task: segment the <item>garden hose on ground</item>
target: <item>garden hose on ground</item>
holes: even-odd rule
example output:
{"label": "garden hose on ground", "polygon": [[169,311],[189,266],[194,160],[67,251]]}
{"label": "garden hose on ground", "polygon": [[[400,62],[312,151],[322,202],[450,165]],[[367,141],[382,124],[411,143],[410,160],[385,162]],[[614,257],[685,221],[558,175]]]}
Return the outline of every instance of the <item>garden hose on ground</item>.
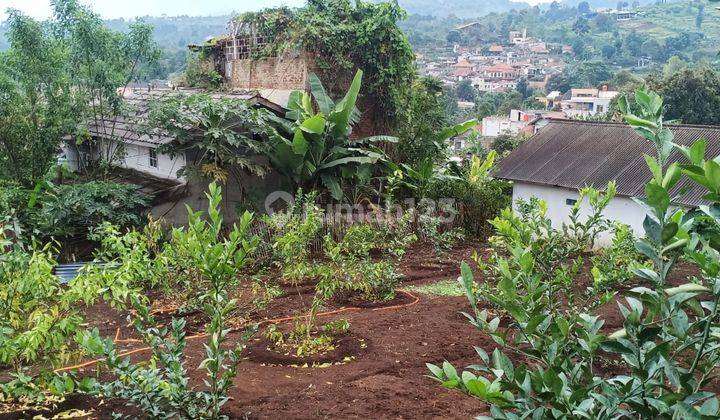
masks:
{"label": "garden hose on ground", "polygon": [[[420,302],[420,298],[405,290],[397,290],[407,295],[414,300],[410,303],[385,307],[375,308],[369,309],[372,311],[377,311],[399,309],[413,306]],[[257,325],[268,324],[276,324],[306,318],[310,315],[299,315],[259,321]],[[103,359],[97,359],[75,365],[55,369],[54,372],[58,373],[91,366],[105,360]],[[364,310],[364,308],[354,307],[349,307],[320,313],[315,316],[319,317],[333,315],[346,312],[355,312]],[[134,354],[152,350],[151,346],[130,350],[119,354],[118,357],[125,357]],[[114,341],[115,343],[132,342],[140,342],[143,340],[131,339],[120,339],[120,329],[118,326]],[[208,337],[206,333],[196,334],[185,338],[187,340]],[[235,332],[242,330],[241,328],[235,328],[230,331]]]}

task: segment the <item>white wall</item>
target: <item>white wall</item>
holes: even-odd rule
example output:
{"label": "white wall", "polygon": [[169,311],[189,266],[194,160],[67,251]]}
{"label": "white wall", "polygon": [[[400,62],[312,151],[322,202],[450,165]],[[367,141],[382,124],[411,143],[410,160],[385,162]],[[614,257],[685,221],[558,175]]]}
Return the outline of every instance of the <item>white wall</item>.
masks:
{"label": "white wall", "polygon": [[[533,197],[546,201],[548,206],[547,214],[555,227],[559,227],[563,222],[568,223],[570,210],[572,206],[566,203],[567,199],[577,200],[579,196],[578,192],[567,188],[546,186],[519,182],[515,182],[513,186],[513,207],[518,199],[528,200]],[[644,235],[643,223],[646,213],[645,209],[628,197],[616,196],[609,204],[603,212],[604,216],[610,220],[625,223],[632,228],[636,236]],[[596,242],[597,246],[608,246],[612,239],[612,232],[605,232],[599,236]],[[590,212],[590,206],[586,199],[581,205],[581,215],[586,217]]]}
{"label": "white wall", "polygon": [[483,117],[481,135],[487,137],[497,137],[503,134],[518,135],[526,123],[519,121],[514,121],[507,117],[497,116],[489,116],[484,118]]}
{"label": "white wall", "polygon": [[185,157],[181,154],[173,158],[165,154],[157,153],[157,167],[150,166],[150,150],[152,146],[147,146],[136,144],[126,144],[125,149],[125,156],[123,160],[123,166],[153,175],[159,177],[169,179],[178,179],[177,172],[185,166]]}

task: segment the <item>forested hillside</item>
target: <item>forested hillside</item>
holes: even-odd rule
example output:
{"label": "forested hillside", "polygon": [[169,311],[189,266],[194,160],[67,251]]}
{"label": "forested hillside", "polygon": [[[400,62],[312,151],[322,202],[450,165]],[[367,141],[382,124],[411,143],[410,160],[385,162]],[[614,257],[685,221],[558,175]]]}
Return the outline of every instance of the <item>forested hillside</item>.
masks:
{"label": "forested hillside", "polygon": [[[450,16],[461,17],[479,17],[487,15],[491,13],[504,13],[513,10],[521,10],[531,7],[530,3],[520,0],[515,1],[507,0],[495,0],[489,1],[467,0],[398,0],[399,4],[411,14],[427,15],[439,17],[446,17]],[[588,0],[589,5],[594,8],[617,8],[618,0]],[[556,3],[563,5],[573,7],[584,0],[561,0]],[[655,0],[641,0],[637,2],[639,5],[654,4]],[[550,6],[546,3],[542,7],[547,8]]]}

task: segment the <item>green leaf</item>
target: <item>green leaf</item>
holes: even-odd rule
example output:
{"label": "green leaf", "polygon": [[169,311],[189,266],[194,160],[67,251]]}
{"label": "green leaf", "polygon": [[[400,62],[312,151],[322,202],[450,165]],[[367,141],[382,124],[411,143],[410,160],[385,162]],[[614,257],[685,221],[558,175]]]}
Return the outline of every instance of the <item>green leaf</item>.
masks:
{"label": "green leaf", "polygon": [[445,379],[445,375],[443,370],[439,367],[433,364],[427,363],[426,362],[426,366],[436,378],[440,380],[444,380]]}
{"label": "green leaf", "polygon": [[437,136],[436,141],[441,143],[449,139],[463,134],[477,125],[477,119],[473,119],[454,126],[444,128]]}
{"label": "green leaf", "polygon": [[322,83],[318,77],[315,73],[310,73],[308,78],[311,91],[313,97],[318,105],[318,108],[322,114],[329,115],[333,109],[334,103],[330,97],[328,96]]}
{"label": "green leaf", "polygon": [[302,130],[296,130],[294,134],[292,145],[293,152],[298,155],[305,155],[308,149],[308,143],[303,134]]}
{"label": "green leaf", "polygon": [[619,111],[623,114],[628,114],[630,113],[628,103],[627,96],[623,95],[619,97],[617,104]]}
{"label": "green leaf", "polygon": [[656,158],[653,157],[646,154],[643,154],[645,161],[653,176],[653,178],[658,185],[661,185],[663,178],[662,173],[662,169],[658,162]]}
{"label": "green leaf", "polygon": [[704,158],[706,146],[706,142],[703,137],[695,142],[689,147],[683,146],[678,146],[681,151],[693,165],[700,166]]}
{"label": "green leaf", "polygon": [[621,343],[617,341],[613,340],[606,340],[599,345],[604,351],[612,353],[627,354],[634,354],[633,350]]}
{"label": "green leaf", "polygon": [[341,187],[336,177],[332,175],[326,174],[322,174],[321,179],[326,188],[330,191],[332,197],[337,201],[342,200],[343,196],[343,192]]}
{"label": "green leaf", "polygon": [[333,128],[333,134],[336,136],[340,136],[347,135],[350,130],[349,124],[351,116],[355,108],[355,105],[360,91],[363,73],[362,70],[358,70],[351,84],[350,88],[343,99],[335,106],[335,110],[329,115],[328,120],[335,124]]}
{"label": "green leaf", "polygon": [[643,128],[652,129],[652,130],[657,129],[657,125],[650,121],[643,119],[631,114],[624,115],[625,121],[632,126],[638,126]]}
{"label": "green leaf", "polygon": [[352,143],[355,144],[380,143],[398,143],[400,138],[396,137],[387,135],[377,135],[375,136],[371,136],[356,140]]}
{"label": "green leaf", "polygon": [[720,408],[720,405],[717,397],[713,397],[706,400],[701,407],[699,411],[704,416],[716,416]]}
{"label": "green leaf", "polygon": [[662,232],[662,243],[666,243],[670,241],[677,233],[679,229],[679,227],[677,223],[673,222],[667,224],[664,228]]}
{"label": "green leaf", "polygon": [[300,127],[303,131],[314,134],[321,134],[324,132],[326,121],[322,113],[318,113],[312,117],[305,120],[301,123]]}
{"label": "green leaf", "polygon": [[370,157],[364,156],[358,156],[356,157],[351,157],[341,158],[327,163],[320,166],[317,170],[327,169],[339,165],[343,165],[348,163],[371,164],[377,162],[378,159]]}
{"label": "green leaf", "polygon": [[669,190],[673,188],[677,183],[681,179],[682,171],[679,165],[674,161],[668,168],[662,181],[662,185],[665,189]]}
{"label": "green leaf", "polygon": [[455,368],[448,361],[444,361],[443,364],[443,371],[446,376],[449,380],[452,380],[459,381],[460,379]]}
{"label": "green leaf", "polygon": [[645,191],[647,199],[647,204],[654,210],[656,215],[660,217],[665,213],[668,208],[670,204],[670,198],[668,192],[663,188],[659,185],[649,183],[645,187]]}
{"label": "green leaf", "polygon": [[705,176],[708,182],[710,190],[716,193],[720,193],[720,164],[714,161],[710,160],[705,162],[704,166]]}
{"label": "green leaf", "polygon": [[458,279],[464,289],[469,302],[473,308],[477,308],[477,303],[473,288],[474,284],[474,276],[470,267],[464,260],[461,264],[461,275],[459,279]]}
{"label": "green leaf", "polygon": [[514,376],[514,369],[512,363],[508,357],[503,354],[498,348],[493,350],[492,357],[493,366],[495,369],[503,371],[505,375],[508,379],[512,381]]}

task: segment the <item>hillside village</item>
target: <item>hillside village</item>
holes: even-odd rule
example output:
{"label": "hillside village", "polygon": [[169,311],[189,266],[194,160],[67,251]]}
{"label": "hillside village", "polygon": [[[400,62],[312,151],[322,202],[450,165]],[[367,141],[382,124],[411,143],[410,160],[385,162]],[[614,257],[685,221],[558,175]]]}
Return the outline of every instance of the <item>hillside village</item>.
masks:
{"label": "hillside village", "polygon": [[[616,9],[554,4],[507,12],[506,17],[537,15],[549,20],[571,16],[577,29],[572,42],[543,41],[537,25],[497,25],[482,17],[453,26],[437,46],[417,48],[399,25],[408,16],[398,3],[313,0],[296,7],[261,8],[229,17],[225,28],[186,43],[183,70],[165,80],[156,69],[164,55],[150,24],[139,21],[118,32],[90,7],[73,0],[56,0],[46,21],[9,9],[6,23],[8,47],[0,56],[0,418],[171,418],[175,419],[320,418],[714,418],[720,416],[720,387],[715,379],[720,363],[720,152],[720,72],[714,63],[672,55],[661,63],[605,63],[582,56],[578,40],[603,21],[630,23],[652,13],[651,6],[621,2]],[[630,54],[619,41],[614,55]],[[682,10],[700,10],[696,0]]]}

